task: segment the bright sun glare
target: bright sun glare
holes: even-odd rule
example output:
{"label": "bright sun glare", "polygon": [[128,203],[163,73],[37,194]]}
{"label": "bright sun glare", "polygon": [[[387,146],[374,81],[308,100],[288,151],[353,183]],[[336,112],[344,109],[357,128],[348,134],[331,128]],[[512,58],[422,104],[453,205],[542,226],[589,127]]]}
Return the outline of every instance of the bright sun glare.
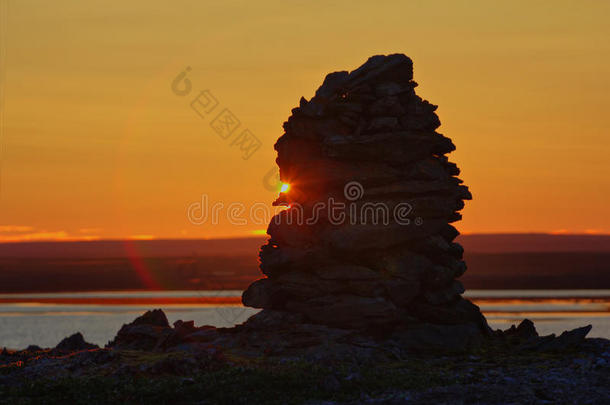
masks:
{"label": "bright sun glare", "polygon": [[282,183],[280,190],[280,193],[284,193],[290,190],[290,184],[286,183]]}

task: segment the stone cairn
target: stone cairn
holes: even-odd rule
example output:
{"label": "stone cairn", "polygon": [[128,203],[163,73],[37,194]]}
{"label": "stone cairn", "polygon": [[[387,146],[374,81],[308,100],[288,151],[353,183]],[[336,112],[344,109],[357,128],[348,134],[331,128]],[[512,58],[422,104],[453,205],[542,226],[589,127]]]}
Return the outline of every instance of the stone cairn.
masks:
{"label": "stone cairn", "polygon": [[482,330],[489,330],[479,308],[461,296],[464,289],[458,278],[466,271],[462,247],[454,241],[459,232],[450,224],[462,218],[458,212],[472,195],[457,177],[460,171],[445,155],[455,149],[451,140],[435,131],[441,125],[434,105],[416,95],[412,61],[404,54],[374,56],[353,72],[342,71],[329,74],[311,100],[303,99],[284,125],[285,132],[275,144],[281,180],[290,185],[273,204],[289,206],[272,219],[267,231],[271,239],[260,250],[260,267],[266,277],[255,281],[242,295],[244,305],[271,311],[300,315],[305,322],[346,329],[375,329],[416,324],[475,324]]}

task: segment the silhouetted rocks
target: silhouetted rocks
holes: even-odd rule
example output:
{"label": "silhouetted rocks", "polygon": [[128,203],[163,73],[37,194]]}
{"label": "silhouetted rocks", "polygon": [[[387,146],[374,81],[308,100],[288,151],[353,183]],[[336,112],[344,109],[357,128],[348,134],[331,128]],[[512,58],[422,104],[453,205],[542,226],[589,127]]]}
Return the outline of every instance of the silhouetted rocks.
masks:
{"label": "silhouetted rocks", "polygon": [[57,350],[69,352],[77,351],[82,350],[86,350],[99,348],[100,346],[86,342],[83,336],[80,332],[76,333],[63,339],[55,348]]}
{"label": "silhouetted rocks", "polygon": [[[406,55],[372,56],[365,64],[350,73],[343,71],[329,74],[311,100],[302,99],[284,126],[285,132],[276,143],[281,180],[290,185],[290,189],[281,193],[275,204],[289,207],[272,219],[267,231],[271,239],[260,251],[261,270],[267,277],[253,283],[243,294],[242,300],[245,306],[302,314],[304,322],[322,324],[330,327],[363,330],[372,328],[391,329],[410,325],[420,331],[423,324],[450,325],[471,325],[483,335],[488,335],[490,330],[478,307],[461,297],[465,289],[457,279],[466,271],[462,247],[453,241],[459,232],[450,224],[460,219],[464,201],[473,197],[457,176],[460,169],[445,156],[456,148],[451,140],[436,131],[440,125],[435,106],[415,94],[412,62]],[[332,209],[338,205],[343,208],[342,214]]]}
{"label": "silhouetted rocks", "polygon": [[130,325],[150,325],[165,328],[169,328],[169,323],[167,318],[164,312],[160,309],[153,309],[155,310],[148,311],[141,316],[135,319]]}
{"label": "silhouetted rocks", "polygon": [[504,331],[496,331],[495,336],[499,338],[502,342],[506,343],[511,347],[513,351],[526,351],[559,352],[571,349],[576,349],[582,346],[588,333],[592,330],[592,326],[590,325],[563,332],[558,338],[555,334],[544,336],[539,336],[532,321],[525,319],[516,328],[514,325]]}
{"label": "silhouetted rocks", "polygon": [[[380,306],[377,313],[373,312],[377,307],[370,305],[364,305],[370,312],[362,313],[362,324],[357,328],[338,328],[311,321],[318,315],[306,311],[264,310],[252,316],[244,323],[231,328],[218,328],[211,326],[195,326],[194,322],[178,320],[170,327],[164,312],[159,309],[147,312],[130,323],[123,325],[115,337],[104,349],[118,352],[126,350],[163,353],[182,352],[194,353],[207,358],[217,358],[227,352],[246,357],[275,356],[282,358],[300,357],[309,359],[332,358],[337,360],[387,362],[387,355],[403,357],[417,353],[440,354],[452,354],[478,351],[482,348],[489,352],[509,354],[547,352],[547,353],[586,349],[596,339],[585,339],[592,326],[581,327],[558,335],[539,336],[533,323],[526,319],[519,324],[504,331],[497,330],[489,334],[482,333],[477,322],[457,321],[452,324],[427,322],[399,323],[390,329],[366,327],[376,323],[367,322],[373,316],[385,317],[388,310]],[[64,339],[53,349],[42,349],[36,346],[30,346],[25,350],[14,352],[3,350],[0,356],[8,358],[12,362],[40,355],[61,355],[74,352],[103,350],[97,346],[86,342],[79,332]],[[331,311],[339,319],[349,312],[350,304],[356,305],[339,297],[338,301],[322,304],[325,311]],[[607,340],[601,339],[599,344],[608,346]]]}
{"label": "silhouetted rocks", "polygon": [[[175,321],[173,329],[170,325],[164,312],[160,308],[147,312],[130,323],[122,326],[113,340],[108,343],[107,347],[115,349],[121,349],[153,351],[165,351],[170,350],[195,351],[206,348],[198,344],[210,340],[218,334],[217,329],[211,326],[194,327],[194,321]],[[206,336],[206,333],[211,333],[213,336]]]}
{"label": "silhouetted rocks", "polygon": [[[297,312],[265,310],[253,315],[244,323],[231,328],[197,327],[193,321],[177,321],[170,327],[161,309],[149,312],[123,327],[110,346],[82,351],[84,339],[78,333],[62,341],[63,348],[75,347],[74,351],[34,348],[18,351],[3,350],[0,354],[0,397],[9,403],[33,402],[63,403],[67,397],[105,404],[110,397],[121,403],[154,401],[196,403],[203,398],[212,403],[244,403],[293,402],[296,397],[324,403],[342,398],[351,404],[406,403],[418,404],[467,402],[493,404],[520,403],[607,403],[610,396],[610,342],[606,339],[585,339],[590,327],[579,328],[559,335],[539,336],[532,322],[527,320],[506,330],[484,335],[476,323],[405,323],[397,325],[394,330],[339,328],[311,322],[307,315]],[[267,389],[264,400],[253,401],[252,396],[260,389]]]}
{"label": "silhouetted rocks", "polygon": [[528,319],[524,319],[518,326],[513,325],[508,329],[502,332],[503,336],[510,338],[526,339],[538,337],[538,334],[532,321]]}
{"label": "silhouetted rocks", "polygon": [[163,311],[158,309],[147,312],[130,323],[122,326],[113,341],[109,342],[107,346],[122,349],[153,350],[161,339],[169,336],[173,332]]}

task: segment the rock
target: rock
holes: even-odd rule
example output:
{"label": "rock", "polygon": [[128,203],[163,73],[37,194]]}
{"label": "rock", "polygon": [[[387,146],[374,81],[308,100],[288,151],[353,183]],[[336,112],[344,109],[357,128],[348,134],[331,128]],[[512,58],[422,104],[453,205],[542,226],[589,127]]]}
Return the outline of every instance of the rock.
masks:
{"label": "rock", "polygon": [[257,308],[263,308],[272,306],[271,295],[271,290],[273,282],[266,278],[255,281],[242,293],[242,301],[243,305],[252,307]]}
{"label": "rock", "polygon": [[349,78],[349,73],[346,71],[341,71],[328,74],[325,79],[322,85],[316,92],[316,97],[326,98],[330,98],[334,94],[346,83]]}
{"label": "rock", "polygon": [[413,76],[413,64],[410,58],[402,54],[394,54],[386,56],[382,55],[377,55],[369,58],[364,64],[354,71],[350,72],[349,77],[345,84],[346,87],[356,88],[368,82],[384,82],[388,80],[397,79],[402,82],[408,82],[412,80]]}
{"label": "rock", "polygon": [[322,151],[325,156],[341,160],[372,161],[381,161],[391,164],[404,164],[421,160],[431,155],[448,153],[456,149],[451,140],[437,133],[423,134],[415,131],[411,132],[403,131],[394,131],[375,134],[375,136],[357,137],[334,136],[326,138],[322,146]]}
{"label": "rock", "polygon": [[334,249],[343,252],[353,250],[357,252],[363,250],[387,249],[406,244],[417,239],[428,236],[438,231],[446,221],[441,219],[436,219],[432,218],[418,225],[413,220],[406,224],[391,223],[386,225],[381,222],[377,224],[367,223],[361,223],[354,225],[350,225],[346,224],[334,226],[329,226],[319,231],[318,238],[322,240]]}
{"label": "rock", "polygon": [[380,274],[369,268],[357,265],[336,265],[330,266],[321,267],[315,270],[317,275],[322,279],[339,280],[372,280],[380,278]]}
{"label": "rock", "polygon": [[55,348],[57,350],[71,352],[75,351],[95,349],[99,348],[99,346],[94,344],[89,343],[85,341],[83,335],[79,332],[63,339]]}
{"label": "rock", "polygon": [[403,251],[400,249],[394,252],[388,252],[378,259],[378,264],[382,270],[386,272],[394,278],[400,279],[406,281],[412,282],[417,281],[419,283],[424,280],[425,276],[433,266],[432,261],[425,256],[416,254],[408,251]]}
{"label": "rock", "polygon": [[456,190],[457,186],[445,181],[435,180],[430,181],[414,180],[404,180],[399,182],[384,185],[380,186],[367,188],[366,191],[367,196],[378,196],[390,194],[392,195],[401,194],[408,196],[431,193],[450,193]]}
{"label": "rock", "polygon": [[265,309],[252,316],[244,323],[244,327],[255,329],[270,329],[277,328],[295,323],[301,323],[304,319],[302,315],[294,313],[290,313],[285,311],[277,311]]}
{"label": "rock", "polygon": [[428,290],[424,292],[424,296],[427,302],[434,305],[449,303],[459,297],[465,290],[462,283],[457,280],[452,280],[449,285],[443,288],[436,290]]}
{"label": "rock", "polygon": [[[407,330],[414,324],[419,325],[417,341],[425,345],[427,332],[435,342],[431,346],[466,347],[478,337],[487,338],[492,333],[478,307],[461,297],[465,289],[457,279],[466,271],[462,246],[452,242],[459,233],[450,223],[461,219],[459,212],[473,195],[458,177],[460,169],[445,156],[456,148],[451,140],[435,130],[441,124],[434,105],[416,95],[412,61],[405,55],[374,55],[356,70],[330,73],[310,101],[302,98],[284,125],[285,132],[275,144],[281,181],[291,184],[290,190],[281,193],[273,204],[288,207],[273,218],[268,227],[269,242],[260,249],[261,271],[268,277],[253,282],[242,295],[244,305],[265,309],[244,325],[268,336],[270,325],[256,319],[283,318],[279,314],[296,314],[302,317],[301,323],[291,323],[292,330],[300,330],[302,325],[312,323],[335,329],[384,331],[396,328]],[[450,330],[458,331],[452,343]]]}
{"label": "rock", "polygon": [[173,335],[174,331],[169,325],[167,318],[161,308],[156,310],[148,311],[143,315],[135,319],[132,323],[123,325],[113,340],[108,343],[107,347],[120,349],[141,350],[153,350],[164,341]]}
{"label": "rock", "polygon": [[583,343],[587,334],[591,331],[593,325],[588,325],[583,327],[577,328],[570,331],[564,331],[559,337],[544,341],[540,345],[536,347],[536,350],[541,351],[562,351],[577,347]]}
{"label": "rock", "polygon": [[379,99],[372,103],[368,110],[369,114],[375,116],[379,116],[388,115],[396,117],[400,116],[406,113],[405,109],[400,103],[398,97],[393,96],[390,96]]}
{"label": "rock", "polygon": [[169,323],[165,314],[161,309],[154,309],[156,310],[149,311],[134,320],[130,325],[150,325],[162,327],[169,327]]}
{"label": "rock", "polygon": [[199,342],[201,343],[214,341],[219,335],[217,328],[211,327],[206,328],[201,328],[198,330],[185,336],[183,341],[190,342]]}
{"label": "rock", "polygon": [[394,96],[402,93],[411,91],[415,86],[415,82],[409,82],[406,84],[399,84],[395,82],[386,82],[378,84],[375,88],[375,94],[377,97],[390,96]]}
{"label": "rock", "polygon": [[393,338],[397,340],[402,348],[408,351],[415,352],[428,352],[441,353],[462,352],[474,349],[479,347],[485,343],[485,339],[480,330],[480,326],[475,323],[464,323],[453,325],[449,325],[429,324],[426,323],[413,325],[408,329],[395,332]]}
{"label": "rock", "polygon": [[[311,272],[307,272],[296,270],[290,270],[277,277],[275,281],[278,286],[281,290],[289,293],[292,295],[300,296],[299,291],[307,290],[315,286],[319,286],[324,282]],[[317,292],[310,290],[303,295],[307,296],[310,294],[314,294]]]}
{"label": "rock", "polygon": [[565,331],[558,337],[554,334],[543,336],[539,336],[532,321],[525,319],[516,328],[513,324],[509,329],[502,331],[499,330],[495,332],[495,336],[505,340],[514,350],[519,351],[559,352],[571,349],[577,349],[584,344],[586,336],[593,327],[590,325],[569,331]]}
{"label": "rock", "polygon": [[201,343],[212,341],[218,337],[218,329],[208,325],[200,327],[195,327],[194,322],[190,320],[186,322],[179,320],[174,323],[173,330],[164,332],[159,338],[155,344],[154,349],[161,351],[186,351],[197,352],[202,350],[205,345],[201,346]]}
{"label": "rock", "polygon": [[332,296],[327,296],[316,298],[303,302],[291,302],[287,304],[286,308],[290,311],[301,313],[311,322],[324,324],[332,327],[358,329],[365,328],[370,325],[378,325],[389,324],[396,320],[398,316],[396,306],[390,302],[379,298],[374,298],[362,297],[351,295],[344,295]]}
{"label": "rock", "polygon": [[385,131],[398,130],[400,127],[400,125],[397,117],[376,117],[368,124],[367,130],[372,131]]}
{"label": "rock", "polygon": [[196,329],[194,325],[194,321],[187,321],[177,320],[173,325],[176,330],[194,331]]}
{"label": "rock", "polygon": [[383,284],[391,301],[398,307],[405,307],[417,296],[420,291],[420,283],[416,280],[405,281],[398,279],[388,279],[390,280],[385,280]]}
{"label": "rock", "polygon": [[539,336],[532,321],[528,319],[525,319],[516,327],[513,325],[508,329],[503,332],[505,336],[510,337],[516,337],[520,339],[526,340],[531,338],[535,338]]}
{"label": "rock", "polygon": [[409,312],[419,319],[430,323],[447,324],[454,324],[474,322],[483,317],[476,305],[472,304],[468,301],[464,300],[459,300],[458,304],[448,305],[435,305],[430,303],[423,297],[419,297],[411,303]]}

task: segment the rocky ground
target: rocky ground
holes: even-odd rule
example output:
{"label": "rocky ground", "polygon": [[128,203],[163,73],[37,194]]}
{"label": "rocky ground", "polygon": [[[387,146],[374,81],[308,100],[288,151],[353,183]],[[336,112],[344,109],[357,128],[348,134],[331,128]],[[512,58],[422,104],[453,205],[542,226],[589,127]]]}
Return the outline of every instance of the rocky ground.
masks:
{"label": "rocky ground", "polygon": [[[19,351],[4,350],[0,355],[0,404],[59,403],[186,403],[209,404],[273,403],[282,404],[431,404],[539,404],[604,404],[610,402],[610,341],[603,339],[584,339],[589,328],[580,328],[559,336],[538,337],[532,322],[526,321],[506,331],[497,331],[484,342],[442,351],[430,346],[427,351],[409,344],[404,332],[398,331],[382,336],[333,330],[319,325],[291,324],[289,320],[269,314],[232,329],[196,327],[190,322],[177,322],[171,328],[161,310],[148,312],[120,330],[115,339],[104,348],[88,344],[79,333],[65,339],[53,349],[32,347]],[[438,330],[429,335],[426,339],[443,339]],[[261,323],[267,325],[269,333],[262,333]]]}

